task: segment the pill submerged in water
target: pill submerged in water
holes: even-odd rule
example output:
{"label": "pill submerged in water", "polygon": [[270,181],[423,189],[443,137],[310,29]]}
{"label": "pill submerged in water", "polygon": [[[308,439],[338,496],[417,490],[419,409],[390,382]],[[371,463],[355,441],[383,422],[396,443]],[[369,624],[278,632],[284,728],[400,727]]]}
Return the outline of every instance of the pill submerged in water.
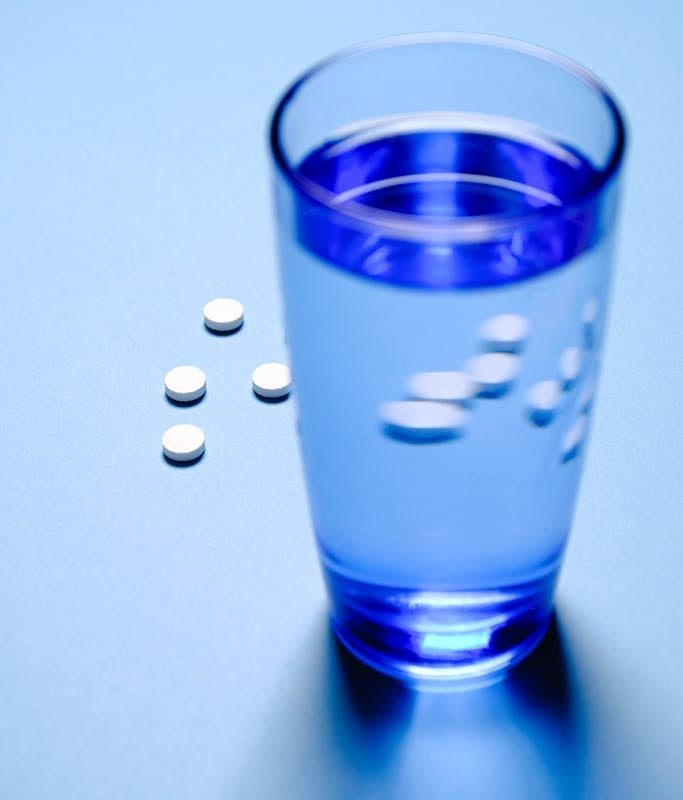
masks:
{"label": "pill submerged in water", "polygon": [[291,388],[291,373],[289,367],[284,364],[275,362],[269,362],[261,365],[254,370],[252,374],[252,383],[254,391],[261,397],[272,399],[285,397],[289,392]]}
{"label": "pill submerged in water", "polygon": [[180,424],[171,427],[165,431],[162,437],[162,447],[164,455],[172,461],[183,462],[191,461],[198,458],[203,454],[205,447],[205,437],[203,431],[195,425],[187,424]]}
{"label": "pill submerged in water", "polygon": [[411,375],[407,382],[407,390],[411,397],[418,399],[452,402],[466,402],[476,394],[477,386],[467,373],[456,371],[436,371],[434,372],[422,372]]}
{"label": "pill submerged in water", "polygon": [[566,462],[571,460],[576,457],[579,453],[586,436],[588,428],[588,419],[587,415],[582,413],[577,418],[565,434],[562,443],[562,460]]}
{"label": "pill submerged in water", "polygon": [[582,351],[579,347],[573,346],[565,349],[560,356],[559,367],[560,375],[564,384],[564,388],[569,389],[575,384],[581,372],[583,361]]}
{"label": "pill submerged in water", "polygon": [[582,320],[585,346],[589,349],[594,346],[596,337],[596,329],[599,311],[599,304],[597,298],[592,297],[585,301],[582,311]]}
{"label": "pill submerged in water", "polygon": [[190,402],[196,400],[204,395],[206,388],[206,378],[204,372],[200,369],[193,366],[183,365],[171,369],[166,375],[164,381],[166,394],[173,400],[180,402]]}
{"label": "pill submerged in water", "polygon": [[385,430],[391,437],[418,442],[437,441],[454,437],[464,429],[469,419],[469,413],[459,406],[442,402],[413,400],[409,401],[394,401],[383,403],[379,409],[379,416],[385,427]]}
{"label": "pill submerged in water", "polygon": [[555,415],[559,406],[561,397],[561,386],[558,381],[552,380],[545,380],[534,384],[528,391],[526,398],[529,416],[532,422],[539,426],[544,426],[550,423]]}
{"label": "pill submerged in water", "polygon": [[503,353],[488,353],[469,359],[466,364],[465,369],[477,386],[479,395],[485,397],[498,397],[505,393],[512,385],[519,371],[519,358],[513,354]]}
{"label": "pill submerged in water", "polygon": [[531,326],[529,320],[521,315],[513,314],[501,314],[483,321],[478,329],[478,335],[488,349],[504,352],[514,352],[521,349],[528,336]]}
{"label": "pill submerged in water", "polygon": [[237,329],[242,325],[243,321],[244,310],[242,305],[239,301],[229,298],[216,298],[205,305],[203,310],[204,320],[204,324],[210,329],[217,332],[225,332]]}

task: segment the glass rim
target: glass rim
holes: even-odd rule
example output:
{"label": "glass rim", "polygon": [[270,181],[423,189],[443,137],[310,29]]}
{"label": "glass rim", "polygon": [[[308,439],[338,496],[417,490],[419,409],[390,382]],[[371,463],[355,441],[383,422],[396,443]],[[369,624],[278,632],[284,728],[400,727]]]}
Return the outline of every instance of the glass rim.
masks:
{"label": "glass rim", "polygon": [[[551,49],[519,39],[490,34],[468,33],[417,33],[378,38],[338,50],[314,64],[293,80],[280,96],[272,113],[269,129],[270,150],[276,166],[293,186],[310,199],[362,228],[382,229],[394,238],[416,240],[434,239],[460,242],[481,242],[567,213],[599,196],[621,167],[626,146],[626,124],[618,103],[606,84],[592,72],[574,60]],[[533,211],[524,211],[503,216],[494,214],[436,220],[420,219],[410,214],[379,209],[356,202],[347,203],[342,207],[335,203],[335,194],[314,181],[301,176],[286,156],[281,136],[283,117],[300,90],[309,80],[338,62],[367,53],[391,48],[439,43],[448,44],[472,44],[525,54],[554,66],[574,76],[596,94],[608,109],[613,125],[612,147],[606,165],[599,170],[597,179],[569,202],[558,206],[545,206]]]}

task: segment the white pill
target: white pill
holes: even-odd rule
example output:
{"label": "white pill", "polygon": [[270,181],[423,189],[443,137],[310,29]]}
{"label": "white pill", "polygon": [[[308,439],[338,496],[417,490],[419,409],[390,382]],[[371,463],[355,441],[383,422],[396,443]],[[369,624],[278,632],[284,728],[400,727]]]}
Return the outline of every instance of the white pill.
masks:
{"label": "white pill", "polygon": [[564,435],[562,443],[562,461],[569,461],[577,456],[585,439],[588,428],[588,418],[586,414],[580,414]]}
{"label": "white pill", "polygon": [[511,386],[518,374],[520,366],[520,362],[517,356],[507,353],[488,353],[471,358],[466,362],[465,369],[477,385],[479,394],[484,397],[497,397],[505,393]]}
{"label": "white pill", "polygon": [[531,326],[529,320],[523,316],[515,314],[502,314],[492,317],[482,322],[478,329],[478,337],[484,342],[488,349],[505,352],[515,352],[522,347],[528,336]]}
{"label": "white pill", "polygon": [[417,399],[453,402],[465,402],[472,398],[477,392],[477,386],[467,373],[456,371],[437,371],[433,372],[422,372],[411,375],[407,382],[407,388],[409,395]]}
{"label": "white pill", "polygon": [[252,372],[252,383],[254,391],[262,397],[269,398],[280,398],[286,396],[289,392],[291,388],[291,373],[289,367],[283,364],[275,362],[262,364]]}
{"label": "white pill", "polygon": [[241,303],[235,299],[227,298],[217,298],[207,303],[204,307],[203,312],[205,325],[213,331],[222,332],[234,330],[241,326],[243,322],[244,309]]}
{"label": "white pill", "polygon": [[205,446],[205,437],[203,431],[195,425],[187,424],[180,424],[171,427],[165,431],[162,437],[162,447],[164,455],[173,461],[184,462],[194,460],[203,454]]}
{"label": "white pill", "polygon": [[562,389],[560,383],[555,380],[546,380],[534,384],[528,391],[526,398],[530,418],[533,423],[539,426],[547,425],[553,418],[560,404]]}
{"label": "white pill", "polygon": [[585,347],[589,349],[594,346],[596,337],[596,328],[599,310],[599,304],[597,298],[592,297],[585,301],[582,311],[582,321]]}
{"label": "white pill", "polygon": [[561,354],[559,362],[559,370],[565,389],[571,388],[577,380],[581,372],[583,360],[582,352],[579,347],[567,347]]}
{"label": "white pill", "polygon": [[170,370],[166,375],[164,381],[166,394],[173,400],[180,402],[190,402],[199,398],[205,393],[206,387],[206,377],[204,372],[199,368],[192,366],[179,366]]}
{"label": "white pill", "polygon": [[469,419],[469,413],[459,406],[441,402],[413,400],[411,401],[393,401],[382,404],[379,409],[379,415],[389,434],[404,439],[415,441],[434,441],[453,437],[464,429]]}
{"label": "white pill", "polygon": [[597,320],[599,309],[599,303],[596,297],[591,297],[585,301],[582,311],[582,323],[593,325]]}

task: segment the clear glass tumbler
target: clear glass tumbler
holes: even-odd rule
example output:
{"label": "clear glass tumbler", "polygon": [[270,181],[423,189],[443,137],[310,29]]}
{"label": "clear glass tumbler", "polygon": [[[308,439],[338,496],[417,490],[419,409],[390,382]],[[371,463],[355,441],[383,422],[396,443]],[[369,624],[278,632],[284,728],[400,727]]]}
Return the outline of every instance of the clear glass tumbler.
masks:
{"label": "clear glass tumbler", "polygon": [[571,523],[595,392],[608,300],[618,182],[625,146],[625,124],[613,98],[599,80],[571,60],[530,44],[487,36],[440,34],[386,39],[340,53],[312,68],[288,89],[274,111],[271,132],[282,286],[300,432],[312,517],[338,637],[357,656],[386,674],[437,684],[502,671],[528,653],[544,635],[552,609],[553,591]]}

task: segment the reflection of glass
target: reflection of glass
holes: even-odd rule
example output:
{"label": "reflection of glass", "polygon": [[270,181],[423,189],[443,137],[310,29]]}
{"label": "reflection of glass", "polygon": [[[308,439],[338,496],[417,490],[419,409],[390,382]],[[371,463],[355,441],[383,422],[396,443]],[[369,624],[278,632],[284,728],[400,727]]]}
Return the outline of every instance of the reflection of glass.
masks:
{"label": "reflection of glass", "polygon": [[488,37],[445,35],[400,38],[349,51],[311,70],[288,91],[276,109],[272,129],[283,294],[311,507],[338,635],[353,652],[379,669],[404,677],[448,680],[501,670],[527,653],[540,639],[548,623],[555,580],[571,520],[588,422],[587,382],[593,383],[605,321],[618,176],[624,150],[624,126],[615,103],[596,79],[573,62],[531,45]]}

